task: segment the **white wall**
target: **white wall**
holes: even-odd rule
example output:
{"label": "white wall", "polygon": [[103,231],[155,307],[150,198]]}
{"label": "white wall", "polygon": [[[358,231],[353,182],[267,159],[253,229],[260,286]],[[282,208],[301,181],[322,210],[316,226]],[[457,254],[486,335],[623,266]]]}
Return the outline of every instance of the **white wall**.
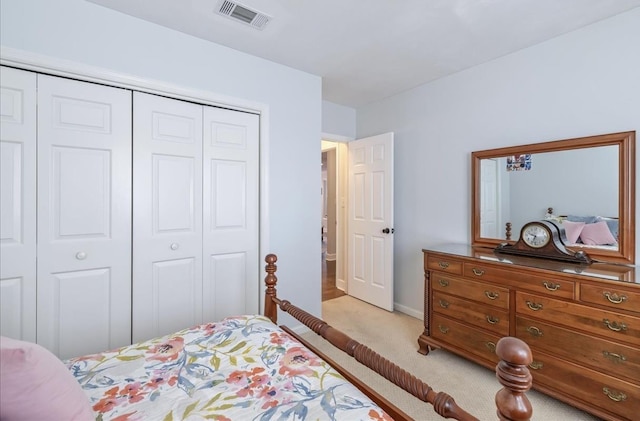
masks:
{"label": "white wall", "polygon": [[350,139],[354,139],[356,134],[356,110],[352,108],[327,101],[322,101],[322,132],[327,134],[336,135]]}
{"label": "white wall", "polygon": [[298,305],[316,315],[321,314],[321,290],[320,243],[317,238],[320,215],[318,189],[321,128],[321,78],[311,75],[140,20],[82,0],[2,0],[0,12],[0,39],[2,46],[91,66],[95,66],[135,77],[162,81],[188,89],[211,92],[264,104],[268,107],[269,171],[267,175],[268,209],[268,249],[262,252],[277,252],[280,297],[295,297]]}
{"label": "white wall", "polygon": [[457,242],[466,243],[470,241],[470,200],[471,194],[470,155],[472,151],[546,141],[640,129],[640,15],[640,7],[631,11],[575,31],[538,45],[475,67],[357,110],[357,138],[390,131],[395,132],[395,297],[396,304],[422,311],[423,274],[421,248],[440,242]]}

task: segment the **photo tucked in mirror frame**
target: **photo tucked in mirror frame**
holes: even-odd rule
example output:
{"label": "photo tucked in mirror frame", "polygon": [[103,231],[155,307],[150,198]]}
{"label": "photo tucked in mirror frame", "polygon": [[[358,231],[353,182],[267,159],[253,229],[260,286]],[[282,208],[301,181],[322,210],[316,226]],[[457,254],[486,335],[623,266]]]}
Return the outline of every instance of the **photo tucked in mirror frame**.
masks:
{"label": "photo tucked in mirror frame", "polygon": [[478,151],[472,153],[472,244],[476,246],[495,247],[500,243],[517,241],[522,226],[531,220],[549,220],[561,225],[567,235],[567,247],[575,251],[584,250],[595,260],[631,264],[635,262],[635,132],[632,131]]}

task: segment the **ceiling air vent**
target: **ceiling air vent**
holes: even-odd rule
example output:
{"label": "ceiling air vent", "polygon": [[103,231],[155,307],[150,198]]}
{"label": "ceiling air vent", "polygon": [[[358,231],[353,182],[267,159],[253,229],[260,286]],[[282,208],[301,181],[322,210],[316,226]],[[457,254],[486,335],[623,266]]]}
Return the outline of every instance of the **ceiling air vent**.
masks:
{"label": "ceiling air vent", "polygon": [[262,30],[272,18],[264,13],[251,9],[239,3],[227,0],[222,0],[219,5],[216,11],[217,13],[251,26],[257,29]]}

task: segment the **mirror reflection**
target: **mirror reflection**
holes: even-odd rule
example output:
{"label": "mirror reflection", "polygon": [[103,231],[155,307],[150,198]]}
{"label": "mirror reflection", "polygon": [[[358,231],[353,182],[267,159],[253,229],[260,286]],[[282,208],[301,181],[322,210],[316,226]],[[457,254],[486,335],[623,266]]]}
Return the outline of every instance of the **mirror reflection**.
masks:
{"label": "mirror reflection", "polygon": [[517,240],[522,226],[531,220],[550,219],[562,226],[567,234],[568,243],[577,247],[596,248],[618,250],[619,188],[619,145],[605,146],[536,153],[493,157],[480,159],[480,238]]}
{"label": "mirror reflection", "polygon": [[515,243],[525,222],[549,218],[562,226],[567,237],[565,244],[572,250],[584,249],[594,260],[630,264],[635,262],[635,131],[630,131],[504,147],[472,152],[472,210],[471,225],[473,246],[494,248],[504,242]]}

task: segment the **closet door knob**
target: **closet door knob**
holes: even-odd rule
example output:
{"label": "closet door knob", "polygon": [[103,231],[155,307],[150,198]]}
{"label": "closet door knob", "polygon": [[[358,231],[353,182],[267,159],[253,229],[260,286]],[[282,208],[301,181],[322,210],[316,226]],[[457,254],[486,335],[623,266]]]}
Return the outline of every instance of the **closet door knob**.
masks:
{"label": "closet door knob", "polygon": [[177,250],[179,248],[179,244],[177,243],[173,243],[170,245],[170,249],[173,250]]}
{"label": "closet door knob", "polygon": [[81,252],[76,253],[75,257],[76,257],[77,260],[82,260],[86,259],[87,255],[85,252],[79,251]]}

